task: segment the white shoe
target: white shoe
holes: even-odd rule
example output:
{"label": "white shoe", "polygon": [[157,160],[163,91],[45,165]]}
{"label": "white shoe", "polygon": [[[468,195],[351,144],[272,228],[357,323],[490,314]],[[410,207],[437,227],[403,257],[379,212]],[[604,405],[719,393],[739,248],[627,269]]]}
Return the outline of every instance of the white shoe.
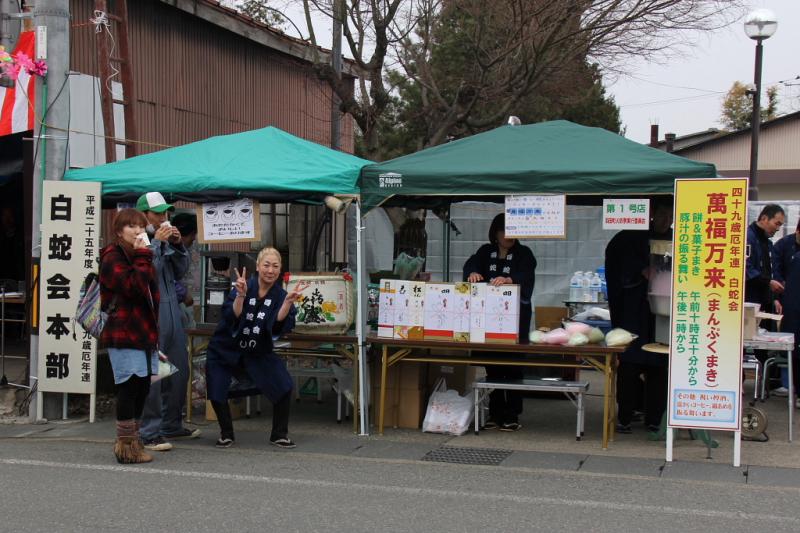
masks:
{"label": "white shoe", "polygon": [[787,397],[788,395],[788,388],[784,387],[780,387],[770,391],[770,394],[779,397]]}
{"label": "white shoe", "polygon": [[173,445],[169,442],[165,440],[163,436],[159,436],[155,438],[150,440],[144,440],[143,442],[144,448],[153,451],[165,452],[173,449]]}

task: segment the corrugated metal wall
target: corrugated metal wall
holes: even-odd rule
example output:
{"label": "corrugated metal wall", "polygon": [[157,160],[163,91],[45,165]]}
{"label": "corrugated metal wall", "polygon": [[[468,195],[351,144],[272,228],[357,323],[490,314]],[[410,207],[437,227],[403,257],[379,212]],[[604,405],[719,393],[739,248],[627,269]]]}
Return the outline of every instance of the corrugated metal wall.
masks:
{"label": "corrugated metal wall", "polygon": [[[310,65],[280,53],[165,4],[152,0],[128,0],[135,97],[135,113],[138,131],[139,153],[155,151],[164,146],[177,146],[216,135],[231,133],[272,125],[299,136],[325,145],[330,145],[330,88],[314,75]],[[70,6],[73,18],[71,68],[82,73],[97,75],[97,61],[95,53],[95,26],[88,21],[93,16],[94,2],[90,0],[71,0]],[[353,152],[353,122],[348,116],[342,120],[342,149]],[[112,23],[111,32],[116,37],[116,28]]]}

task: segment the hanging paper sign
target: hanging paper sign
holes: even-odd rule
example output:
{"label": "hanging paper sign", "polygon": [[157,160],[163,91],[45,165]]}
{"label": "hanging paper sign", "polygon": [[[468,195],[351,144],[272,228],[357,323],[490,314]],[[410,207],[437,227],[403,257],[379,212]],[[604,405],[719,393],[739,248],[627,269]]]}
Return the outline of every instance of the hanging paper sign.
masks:
{"label": "hanging paper sign", "polygon": [[603,199],[603,230],[649,230],[649,199]]}
{"label": "hanging paper sign", "polygon": [[566,238],[566,195],[512,195],[505,197],[505,235],[509,238]]}
{"label": "hanging paper sign", "polygon": [[82,284],[88,273],[98,271],[99,266],[97,261],[100,237],[101,208],[100,204],[101,184],[94,182],[70,182],[46,180],[43,184],[41,237],[42,241],[39,304],[40,313],[38,367],[38,391],[45,392],[95,394],[96,342],[74,319]]}
{"label": "hanging paper sign", "polygon": [[199,207],[197,215],[198,225],[198,241],[202,243],[225,242],[260,242],[261,238],[260,209],[259,203],[251,199],[239,199],[226,202],[212,203],[206,203]]}
{"label": "hanging paper sign", "polygon": [[673,248],[669,399],[669,427],[677,427],[738,430],[740,426],[742,360],[744,276],[748,179],[681,180],[675,181],[675,224]]}

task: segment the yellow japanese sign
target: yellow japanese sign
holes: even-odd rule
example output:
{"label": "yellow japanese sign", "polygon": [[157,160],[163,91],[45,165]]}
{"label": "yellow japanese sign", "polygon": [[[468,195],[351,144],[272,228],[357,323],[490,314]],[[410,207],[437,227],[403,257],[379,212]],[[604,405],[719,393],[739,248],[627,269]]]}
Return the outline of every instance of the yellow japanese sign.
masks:
{"label": "yellow japanese sign", "polygon": [[711,179],[707,180],[676,180],[672,274],[670,356],[669,426],[699,428],[738,430],[740,421],[742,337],[747,210],[746,199],[748,187],[747,179]]}

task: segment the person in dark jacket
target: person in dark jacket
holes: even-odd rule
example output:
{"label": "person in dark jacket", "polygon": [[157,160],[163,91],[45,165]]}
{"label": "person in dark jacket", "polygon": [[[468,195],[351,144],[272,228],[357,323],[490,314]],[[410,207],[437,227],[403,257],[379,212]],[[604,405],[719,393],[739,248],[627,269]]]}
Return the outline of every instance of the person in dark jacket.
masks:
{"label": "person in dark jacket", "polygon": [[294,448],[295,444],[288,436],[289,411],[293,382],[284,361],[274,353],[273,340],[294,329],[296,310],[294,304],[308,284],[298,284],[290,294],[280,286],[281,256],[275,248],[266,247],[259,252],[256,265],[257,276],[247,281],[246,270],[238,272],[234,287],[223,305],[222,317],[208,346],[206,369],[208,397],[217,416],[221,433],[216,447],[230,447],[235,439],[231,413],[227,398],[232,378],[246,375],[273,405],[272,429],[269,440],[271,444],[281,448]]}
{"label": "person in dark jacket", "polygon": [[142,463],[151,461],[152,457],[144,451],[139,435],[139,424],[150,387],[151,376],[157,368],[158,316],[159,291],[151,250],[142,238],[147,222],[143,214],[134,209],[124,209],[118,212],[113,223],[113,230],[116,240],[101,251],[100,279],[101,289],[101,307],[109,311],[109,318],[102,332],[101,343],[107,347],[116,385],[117,439],[114,445],[114,453],[119,463]]}
{"label": "person in dark jacket", "polygon": [[[495,286],[510,284],[520,284],[520,305],[519,336],[521,344],[528,341],[532,313],[532,295],[534,287],[537,262],[530,248],[521,244],[517,239],[505,237],[505,214],[499,214],[493,219],[488,233],[489,243],[483,245],[468,259],[463,268],[464,280],[471,283],[486,282]],[[522,396],[519,391],[495,390],[490,394],[489,419],[484,427],[486,429],[498,428],[503,431],[516,431],[522,428],[518,418],[522,411]],[[486,365],[487,379],[523,379],[523,369],[519,367],[500,365]]]}
{"label": "person in dark jacket", "polygon": [[[783,316],[780,330],[793,333],[795,338],[795,348],[793,352],[794,393],[800,389],[800,219],[795,232],[784,237],[775,244],[772,255],[772,276],[774,280],[782,285],[784,289],[775,302],[775,311]],[[800,409],[800,400],[796,400],[796,405]]]}
{"label": "person in dark jacket", "polygon": [[180,308],[175,289],[175,281],[183,278],[191,265],[189,255],[183,244],[181,232],[167,219],[174,206],[167,203],[159,192],[149,192],[139,197],[136,208],[146,216],[148,223],[146,230],[150,236],[153,261],[161,295],[159,314],[159,348],[178,369],[175,375],[156,384],[152,387],[145,405],[141,428],[142,437],[146,448],[153,451],[168,451],[172,449],[171,439],[200,437],[201,430],[183,427],[183,413],[186,405],[189,368],[187,338],[183,325],[183,314]]}
{"label": "person in dark jacket", "polygon": [[[781,206],[774,204],[766,204],[755,221],[747,227],[746,242],[745,287],[745,301],[758,304],[763,312],[773,312],[775,297],[781,294],[784,289],[783,284],[773,277],[772,255],[774,246],[771,239],[774,235],[783,225],[785,221],[785,212]],[[755,357],[763,364],[769,356],[769,352],[765,350],[755,350]],[[772,331],[776,325],[770,321],[764,321],[761,326]],[[774,368],[775,374],[766,381],[768,385],[772,384],[772,377],[778,378],[778,371]]]}
{"label": "person in dark jacket", "polygon": [[785,222],[785,211],[777,204],[767,204],[761,211],[757,220],[748,226],[746,239],[747,249],[745,291],[745,301],[760,304],[762,311],[772,312],[773,308],[774,295],[782,294],[784,288],[782,283],[774,278],[772,274],[772,260],[773,244],[770,240]]}
{"label": "person in dark jacket", "polygon": [[[618,413],[616,430],[621,433],[631,433],[635,410],[643,405],[645,425],[652,431],[657,431],[667,403],[668,357],[647,352],[642,349],[643,345],[652,342],[655,332],[655,321],[650,309],[648,298],[650,252],[650,239],[664,239],[671,240],[672,208],[668,203],[654,204],[650,230],[624,230],[617,233],[608,244],[605,251],[605,270],[611,323],[614,328],[623,328],[639,337],[621,354],[617,374],[617,393]],[[644,386],[640,377],[645,376]]]}

